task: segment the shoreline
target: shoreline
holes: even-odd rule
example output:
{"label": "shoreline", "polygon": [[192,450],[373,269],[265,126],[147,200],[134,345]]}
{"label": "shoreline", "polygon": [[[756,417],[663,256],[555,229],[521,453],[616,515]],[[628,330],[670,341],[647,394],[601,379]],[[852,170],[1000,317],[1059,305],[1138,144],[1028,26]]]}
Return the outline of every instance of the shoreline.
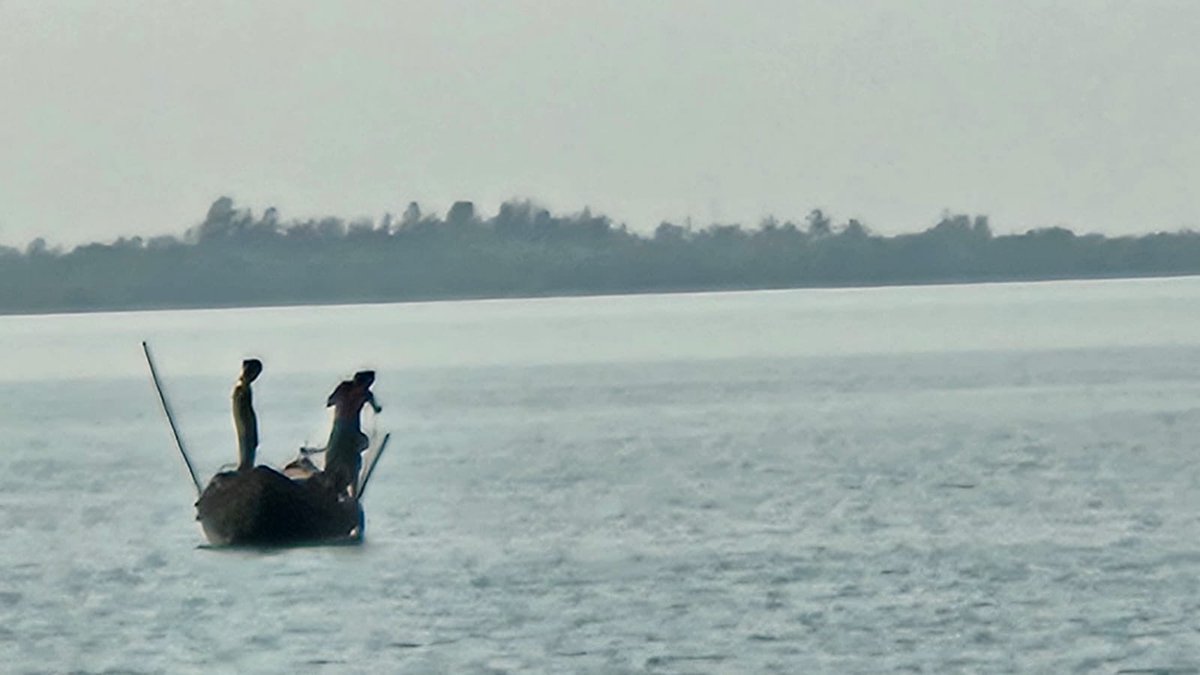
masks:
{"label": "shoreline", "polygon": [[307,306],[314,307],[327,307],[454,302],[619,297],[626,296],[761,292],[766,291],[837,290],[946,286],[1001,285],[1005,284],[1104,281],[1129,281],[1195,278],[1200,274],[1114,274],[1110,275],[1080,275],[970,278],[864,283],[840,283],[797,285],[734,285],[631,289],[618,292],[603,290],[560,290],[541,293],[505,294],[453,294],[387,298],[348,298],[336,300],[303,300],[256,303],[196,303],[94,306],[90,307],[56,307],[8,310],[0,309],[0,318],[90,314],[287,308]]}

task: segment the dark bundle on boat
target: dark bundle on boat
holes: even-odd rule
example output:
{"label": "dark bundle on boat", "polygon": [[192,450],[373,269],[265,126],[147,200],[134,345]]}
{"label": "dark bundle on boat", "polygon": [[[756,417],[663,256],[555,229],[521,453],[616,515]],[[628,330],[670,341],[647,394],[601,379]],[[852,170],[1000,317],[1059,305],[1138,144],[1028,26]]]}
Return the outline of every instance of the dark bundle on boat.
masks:
{"label": "dark bundle on boat", "polygon": [[216,545],[266,545],[299,544],[341,540],[352,541],[362,538],[363,513],[358,500],[336,493],[318,474],[310,478],[292,479],[266,466],[258,466],[251,470],[222,472],[213,477],[196,503],[197,516],[209,541]]}

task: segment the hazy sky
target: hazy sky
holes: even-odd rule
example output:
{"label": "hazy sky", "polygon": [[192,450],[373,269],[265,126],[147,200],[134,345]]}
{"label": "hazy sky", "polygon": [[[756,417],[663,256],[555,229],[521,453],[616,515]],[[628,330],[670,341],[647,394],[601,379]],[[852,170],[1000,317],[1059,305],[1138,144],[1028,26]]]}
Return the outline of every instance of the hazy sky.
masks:
{"label": "hazy sky", "polygon": [[385,2],[0,0],[0,243],[21,244],[38,235],[63,243],[111,239],[118,235],[178,232],[200,220],[211,201],[224,193],[257,212],[276,205],[284,216],[380,216],[416,200],[442,214],[454,199],[473,199],[487,215],[507,197],[530,197],[561,213],[590,207],[647,232],[662,219],[754,223],[765,214],[799,218],[816,206],[885,233],[926,228],[945,210],[990,214],[999,232],[1060,223],[1078,230],[1120,234],[1200,225],[1200,1],[1024,2],[1011,0],[869,1],[594,0]]}

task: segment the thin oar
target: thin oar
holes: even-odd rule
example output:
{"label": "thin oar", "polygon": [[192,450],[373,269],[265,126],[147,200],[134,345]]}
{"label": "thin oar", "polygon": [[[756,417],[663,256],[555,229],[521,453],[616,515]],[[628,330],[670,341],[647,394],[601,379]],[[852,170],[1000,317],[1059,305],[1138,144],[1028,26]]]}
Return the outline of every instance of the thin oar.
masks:
{"label": "thin oar", "polygon": [[142,344],[144,352],[161,405],[171,429],[178,449],[188,470],[198,496],[202,493],[202,487],[186,451],[173,416],[170,406],[163,389],[152,357],[147,342],[143,341]]}
{"label": "thin oar", "polygon": [[357,498],[360,502],[363,499],[368,482],[372,475],[374,470],[390,439],[390,432],[384,436],[384,437],[377,452],[373,456],[357,492]]}

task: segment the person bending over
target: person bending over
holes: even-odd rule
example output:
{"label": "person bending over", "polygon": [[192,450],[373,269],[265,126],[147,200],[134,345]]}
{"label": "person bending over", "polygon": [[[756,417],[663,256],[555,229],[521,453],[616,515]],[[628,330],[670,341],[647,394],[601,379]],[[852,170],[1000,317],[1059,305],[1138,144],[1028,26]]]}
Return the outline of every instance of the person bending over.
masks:
{"label": "person bending over", "polygon": [[325,471],[334,490],[340,494],[348,489],[351,497],[357,498],[358,479],[362,464],[361,453],[368,447],[369,441],[366,435],[361,431],[360,414],[364,405],[369,404],[377,414],[383,409],[376,402],[370,388],[374,381],[374,370],[356,372],[353,379],[339,383],[327,401],[327,407],[334,407],[334,421],[327,447]]}

